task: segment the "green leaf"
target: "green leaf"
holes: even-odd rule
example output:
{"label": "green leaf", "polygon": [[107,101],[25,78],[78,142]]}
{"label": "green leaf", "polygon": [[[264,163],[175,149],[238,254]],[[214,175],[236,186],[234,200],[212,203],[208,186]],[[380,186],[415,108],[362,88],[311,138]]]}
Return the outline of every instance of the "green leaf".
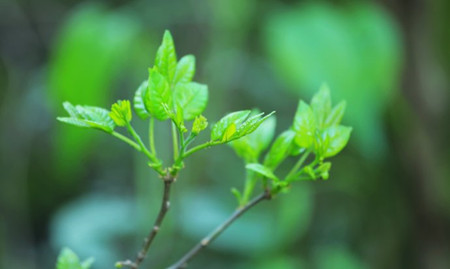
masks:
{"label": "green leaf", "polygon": [[183,56],[177,64],[174,77],[173,84],[174,86],[178,83],[186,83],[191,82],[193,77],[195,73],[195,56],[193,55],[185,55],[187,56]]}
{"label": "green leaf", "polygon": [[[265,150],[270,144],[273,138],[275,130],[276,121],[276,117],[270,117],[265,121],[252,133],[246,136],[244,136],[231,142],[230,144],[235,151],[237,155],[244,159],[244,161],[248,163],[257,161],[261,152]],[[253,112],[254,114],[257,112]]]}
{"label": "green leaf", "polygon": [[223,139],[225,133],[232,123],[235,127],[236,129],[236,125],[240,125],[248,116],[251,112],[250,110],[245,110],[243,111],[239,111],[231,113],[225,116],[221,119],[215,124],[213,125],[211,133],[211,141],[222,140],[222,137]]}
{"label": "green leaf", "polygon": [[327,127],[328,127],[340,124],[341,121],[345,112],[346,107],[346,103],[345,101],[341,101],[338,105],[335,106],[329,114],[326,120],[325,125]]}
{"label": "green leaf", "polygon": [[192,134],[197,135],[208,126],[208,124],[207,120],[204,116],[200,115],[194,119],[194,120],[192,128]]}
{"label": "green leaf", "polygon": [[326,146],[326,148],[324,152],[324,157],[330,157],[334,156],[340,152],[346,145],[350,137],[350,136],[352,129],[351,127],[348,127],[340,125],[339,126],[335,126],[325,129],[323,135],[322,133],[322,137],[325,137],[328,142]]}
{"label": "green leaf", "polygon": [[330,113],[331,109],[331,99],[330,92],[329,88],[327,84],[323,84],[320,89],[313,97],[311,101],[311,107],[315,115],[316,123],[319,128],[323,128],[328,115]]}
{"label": "green leaf", "polygon": [[289,154],[293,144],[296,135],[294,131],[288,130],[280,134],[275,141],[272,146],[270,150],[266,155],[264,162],[265,166],[271,169],[275,169]]}
{"label": "green leaf", "polygon": [[81,105],[73,106],[69,102],[65,102],[62,104],[71,117],[58,117],[57,120],[76,126],[86,128],[94,128],[110,133],[114,130],[115,124],[113,120],[109,116],[109,111],[105,109],[97,107],[87,106],[79,106]]}
{"label": "green leaf", "polygon": [[151,116],[150,115],[150,114],[145,107],[144,101],[143,99],[148,89],[148,80],[144,80],[141,84],[137,90],[136,90],[134,98],[134,109],[136,113],[140,118],[145,119]]}
{"label": "green leaf", "polygon": [[293,126],[293,130],[296,132],[296,136],[295,141],[299,146],[304,148],[308,148],[312,146],[314,142],[314,137],[316,129],[316,125],[315,118],[314,114],[311,108],[304,102],[300,100],[298,107],[294,120]]}
{"label": "green leaf", "polygon": [[83,120],[75,118],[69,117],[57,117],[57,121],[58,120],[65,123],[79,127],[86,128],[90,128],[92,127]]}
{"label": "green leaf", "polygon": [[57,262],[56,268],[59,269],[80,269],[80,262],[78,257],[73,251],[68,248],[63,248],[58,257]]}
{"label": "green leaf", "polygon": [[179,83],[175,88],[175,94],[174,96],[176,105],[182,109],[183,113],[184,119],[191,120],[202,113],[206,107],[208,100],[208,89],[206,85],[193,82],[188,83]]}
{"label": "green leaf", "polygon": [[262,113],[249,117],[246,121],[241,124],[237,130],[235,135],[232,137],[235,139],[242,137],[249,134],[253,132],[266,120],[276,112],[274,111],[263,117],[260,117],[265,113]]}
{"label": "green leaf", "polygon": [[119,100],[119,101],[112,105],[111,111],[109,115],[118,126],[125,126],[131,121],[132,117],[132,115],[130,103],[128,100]]}
{"label": "green leaf", "polygon": [[162,43],[158,49],[155,60],[155,65],[158,69],[161,74],[166,77],[167,81],[170,82],[172,81],[174,76],[177,65],[177,62],[175,48],[172,36],[168,30],[166,30],[163,37]]}
{"label": "green leaf", "polygon": [[148,90],[145,93],[144,99],[144,103],[146,110],[150,112],[151,115],[157,119],[162,121],[168,119],[172,113],[170,109],[172,102],[172,94],[168,83],[165,77],[158,72],[155,68],[149,70]]}
{"label": "green leaf", "polygon": [[280,181],[279,178],[274,175],[270,168],[267,167],[258,163],[251,163],[246,165],[246,169],[253,171],[276,182]]}
{"label": "green leaf", "polygon": [[71,249],[67,248],[63,248],[59,255],[57,260],[56,269],[89,269],[92,264],[95,260],[92,258],[90,258],[81,263],[80,262],[79,258]]}

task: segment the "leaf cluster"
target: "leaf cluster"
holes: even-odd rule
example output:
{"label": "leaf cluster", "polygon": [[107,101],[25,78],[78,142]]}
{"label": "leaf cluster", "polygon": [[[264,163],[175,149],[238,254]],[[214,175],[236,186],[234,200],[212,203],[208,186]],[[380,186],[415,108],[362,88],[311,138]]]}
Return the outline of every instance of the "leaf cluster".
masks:
{"label": "leaf cluster", "polygon": [[[265,188],[271,188],[266,184],[269,179],[272,184],[271,190],[272,194],[286,190],[292,181],[305,180],[328,179],[331,163],[323,160],[334,156],[340,152],[348,142],[352,128],[340,124],[344,114],[346,105],[345,100],[333,107],[328,86],[324,84],[311,100],[310,104],[300,101],[291,127],[280,134],[275,140],[261,162],[259,161],[261,153],[268,148],[273,137],[275,126],[275,118],[271,121],[266,121],[262,127],[250,135],[232,142],[231,145],[237,154],[244,160],[248,171],[243,193],[242,194],[235,189],[232,190],[241,205],[247,202],[258,179],[262,179]],[[287,175],[283,177],[277,176],[275,172],[279,165],[290,156],[297,157],[298,161]],[[311,153],[315,156],[308,165],[304,165]]]}

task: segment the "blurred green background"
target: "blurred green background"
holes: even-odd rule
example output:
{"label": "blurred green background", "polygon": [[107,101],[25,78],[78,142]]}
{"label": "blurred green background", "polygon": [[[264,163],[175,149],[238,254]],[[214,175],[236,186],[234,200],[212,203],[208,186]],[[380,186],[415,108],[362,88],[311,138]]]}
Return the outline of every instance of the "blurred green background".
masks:
{"label": "blurred green background", "polygon": [[[196,80],[209,85],[210,101],[205,114],[212,123],[227,112],[256,107],[265,112],[277,111],[277,130],[282,131],[290,125],[299,98],[309,99],[324,80],[331,86],[333,101],[347,100],[347,112],[343,122],[354,127],[349,146],[333,161],[330,180],[296,184],[290,193],[260,205],[239,220],[216,241],[193,260],[189,268],[339,269],[394,268],[450,268],[450,148],[449,144],[450,4],[449,0],[317,1],[198,0],[150,1],[1,0],[0,5],[0,268],[19,269],[53,268],[60,247],[69,246],[83,258],[95,257],[94,269],[112,268],[115,261],[134,256],[156,215],[161,194],[161,183],[141,158],[125,145],[100,132],[79,129],[56,122],[56,116],[64,114],[61,104],[65,99],[75,103],[107,107],[118,98],[131,98],[140,83],[146,76],[165,28],[172,32],[179,56],[191,53],[197,56]],[[172,208],[146,262],[160,268],[170,265],[229,214],[237,206],[229,188],[243,186],[244,165],[226,145],[193,155],[174,187]],[[157,148],[167,160],[170,155],[169,126],[157,123]],[[135,120],[138,129],[145,133],[146,125]]]}

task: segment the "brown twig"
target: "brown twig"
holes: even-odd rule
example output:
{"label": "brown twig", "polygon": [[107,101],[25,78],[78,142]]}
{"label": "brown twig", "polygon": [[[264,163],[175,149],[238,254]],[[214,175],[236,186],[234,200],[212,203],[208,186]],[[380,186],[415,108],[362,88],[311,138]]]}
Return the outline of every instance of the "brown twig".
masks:
{"label": "brown twig", "polygon": [[151,244],[159,231],[160,228],[165,216],[168,211],[170,207],[170,193],[171,185],[175,179],[172,175],[168,174],[167,176],[163,178],[164,184],[164,189],[162,201],[159,213],[155,221],[153,226],[145,240],[142,248],[139,252],[134,262],[128,260],[116,263],[121,267],[127,266],[133,269],[137,269],[144,260],[149,249]]}
{"label": "brown twig", "polygon": [[178,261],[167,269],[174,269],[185,268],[190,260],[204,248],[206,247],[214,240],[229,226],[236,220],[244,213],[260,202],[264,200],[268,200],[271,198],[271,194],[269,191],[265,191],[253,199],[244,206],[236,210],[226,221],[221,224],[207,236],[204,238],[188,252]]}

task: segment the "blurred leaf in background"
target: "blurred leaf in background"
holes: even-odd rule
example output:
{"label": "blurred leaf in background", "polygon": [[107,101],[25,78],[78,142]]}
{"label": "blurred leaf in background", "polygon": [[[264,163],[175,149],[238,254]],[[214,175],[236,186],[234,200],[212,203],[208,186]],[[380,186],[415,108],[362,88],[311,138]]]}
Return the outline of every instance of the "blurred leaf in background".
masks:
{"label": "blurred leaf in background", "polygon": [[376,4],[365,1],[341,6],[336,6],[330,3],[322,2],[312,2],[301,4],[296,7],[287,9],[281,9],[270,16],[264,28],[264,41],[267,53],[275,67],[277,72],[289,88],[300,95],[307,93],[311,95],[324,81],[328,83],[337,99],[345,99],[348,103],[348,123],[354,126],[355,131],[354,136],[362,153],[370,158],[379,157],[383,154],[387,146],[383,128],[382,119],[386,106],[397,91],[399,74],[402,60],[401,47],[397,26],[387,13]]}
{"label": "blurred leaf in background", "polygon": [[[132,42],[138,42],[138,37],[140,26],[132,16],[123,10],[110,11],[101,5],[92,3],[79,6],[67,20],[61,28],[52,52],[49,64],[49,90],[48,95],[51,107],[59,113],[55,114],[62,114],[61,102],[69,100],[74,103],[108,108],[113,99],[114,82],[119,82],[117,78],[122,72],[127,72],[125,62],[130,60],[133,54],[132,49],[136,47]],[[88,148],[93,142],[96,136],[82,130],[61,125],[57,125],[54,158],[56,162],[56,167],[66,175],[78,171],[88,152]]]}

